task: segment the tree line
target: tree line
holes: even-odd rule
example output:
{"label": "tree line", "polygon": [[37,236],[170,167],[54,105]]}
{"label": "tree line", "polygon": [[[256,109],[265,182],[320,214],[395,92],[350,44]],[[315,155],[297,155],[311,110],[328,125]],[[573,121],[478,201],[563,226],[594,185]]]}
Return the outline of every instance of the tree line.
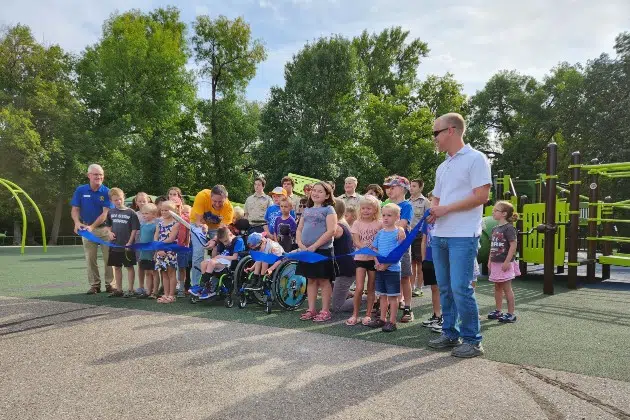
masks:
{"label": "tree line", "polygon": [[[310,41],[284,65],[284,86],[273,86],[265,103],[246,100],[245,89],[268,54],[262,40],[252,39],[251,28],[243,18],[198,16],[190,26],[181,20],[179,9],[170,7],[144,12],[137,10],[113,14],[104,22],[101,38],[78,54],[70,54],[57,45],[45,45],[37,41],[28,27],[19,24],[5,28],[0,36],[0,176],[19,183],[42,208],[53,244],[59,233],[69,231],[69,201],[75,186],[82,182],[88,163],[99,162],[106,170],[106,184],[133,193],[142,190],[157,195],[176,185],[189,195],[220,182],[227,186],[232,199],[242,202],[250,192],[253,178],[262,173],[273,186],[288,172],[339,182],[351,174],[367,185],[394,173],[423,178],[431,187],[436,167],[443,158],[435,153],[431,133],[434,118],[449,111],[461,112],[469,121],[468,141],[483,150],[499,152],[493,162],[494,167],[525,179],[544,171],[544,147],[553,137],[559,145],[564,176],[571,151],[582,150],[585,161],[595,157],[605,162],[630,160],[630,95],[630,33],[621,33],[616,40],[614,57],[604,54],[584,64],[559,63],[542,81],[515,71],[500,71],[476,94],[467,98],[460,83],[450,74],[432,75],[420,80],[417,72],[430,51],[429,45],[398,26],[375,33],[366,31],[351,38],[335,35]],[[20,211],[5,190],[0,195],[0,226],[9,230]],[[208,84],[211,97],[200,98],[198,84]],[[616,195],[630,192],[630,184],[624,184],[611,190]],[[194,71],[186,66],[192,59],[198,65]]]}

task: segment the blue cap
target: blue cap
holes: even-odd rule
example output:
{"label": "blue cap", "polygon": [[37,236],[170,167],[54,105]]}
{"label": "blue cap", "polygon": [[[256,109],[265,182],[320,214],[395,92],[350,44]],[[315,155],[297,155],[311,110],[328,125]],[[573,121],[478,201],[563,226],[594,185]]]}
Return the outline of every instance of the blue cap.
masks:
{"label": "blue cap", "polygon": [[261,233],[256,232],[249,234],[247,241],[247,245],[250,246],[258,246],[262,241],[263,237]]}

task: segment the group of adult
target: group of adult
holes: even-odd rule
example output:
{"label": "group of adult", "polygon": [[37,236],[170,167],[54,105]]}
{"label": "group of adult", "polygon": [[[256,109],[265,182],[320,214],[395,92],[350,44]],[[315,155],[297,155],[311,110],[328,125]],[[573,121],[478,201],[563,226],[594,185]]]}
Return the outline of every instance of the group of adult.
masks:
{"label": "group of adult", "polygon": [[[450,112],[436,119],[433,126],[433,138],[438,151],[447,153],[445,159],[437,168],[429,222],[435,223],[432,245],[433,260],[440,293],[443,321],[442,333],[440,337],[429,342],[429,346],[435,348],[458,347],[458,354],[467,357],[474,357],[482,353],[478,306],[471,282],[481,229],[483,206],[488,200],[491,184],[490,166],[484,154],[465,144],[464,139],[466,125],[462,115]],[[108,188],[104,184],[104,172],[101,166],[92,163],[87,172],[89,183],[78,187],[73,197],[71,215],[75,225],[75,233],[80,229],[86,229],[107,242],[105,222],[109,208]],[[233,211],[225,186],[218,185],[210,189],[205,189],[197,194],[191,213],[191,224],[198,226],[205,225],[209,234],[213,234],[222,223],[231,223]],[[265,194],[265,178],[257,178],[254,182],[254,194],[248,197],[245,204],[245,217],[253,223],[264,223],[265,210],[272,204],[271,198]],[[83,238],[83,245],[88,271],[88,280],[91,287],[100,290],[101,282],[97,262],[97,249],[99,245]],[[358,184],[356,178],[348,177],[344,184],[344,194],[338,197],[348,205],[358,207],[361,197],[356,191]],[[289,176],[282,179],[282,187],[296,210],[300,205],[300,198],[293,191],[295,183]],[[193,255],[193,266],[199,266],[204,257],[203,244],[193,235],[192,243]],[[105,264],[104,282],[106,291],[111,291],[112,269]],[[197,283],[201,273],[193,269],[191,273],[193,285]],[[109,248],[102,246],[103,258],[107,262]]]}

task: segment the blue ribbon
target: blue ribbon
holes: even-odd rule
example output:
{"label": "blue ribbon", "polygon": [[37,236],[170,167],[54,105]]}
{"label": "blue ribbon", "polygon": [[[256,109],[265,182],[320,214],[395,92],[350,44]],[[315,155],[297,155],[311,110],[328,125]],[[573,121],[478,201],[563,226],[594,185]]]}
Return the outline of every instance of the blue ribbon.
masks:
{"label": "blue ribbon", "polygon": [[367,255],[376,257],[379,262],[383,264],[393,264],[399,261],[421,231],[431,210],[427,210],[415,227],[410,231],[402,242],[388,254],[384,256],[369,248],[365,247],[357,250],[349,254],[327,257],[317,253],[308,251],[302,251],[286,253],[281,256],[277,256],[273,254],[269,254],[259,251],[252,251],[250,254],[253,260],[264,262],[271,265],[281,259],[288,259],[308,263],[315,263],[327,260],[349,256],[362,255]]}
{"label": "blue ribbon", "polygon": [[139,243],[128,246],[118,245],[111,242],[106,242],[89,231],[85,230],[79,230],[78,234],[90,241],[113,248],[125,248],[140,251],[169,251],[178,253],[191,252],[189,248],[178,245],[175,243],[167,243],[156,241],[145,243]]}

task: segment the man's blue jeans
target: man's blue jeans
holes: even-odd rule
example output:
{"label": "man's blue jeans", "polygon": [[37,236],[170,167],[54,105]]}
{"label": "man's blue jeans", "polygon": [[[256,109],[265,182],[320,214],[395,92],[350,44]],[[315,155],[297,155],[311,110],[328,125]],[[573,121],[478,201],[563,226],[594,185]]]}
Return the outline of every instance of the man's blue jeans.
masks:
{"label": "man's blue jeans", "polygon": [[[439,237],[432,237],[431,245],[434,267],[440,293],[440,301],[442,309],[443,319],[442,333],[450,339],[462,338],[464,342],[472,344],[480,344],[482,337],[480,333],[479,313],[475,294],[472,286],[473,272],[473,265],[476,261],[479,237]],[[462,324],[458,326],[458,317]]]}
{"label": "man's blue jeans", "polygon": [[[192,254],[191,281],[191,286],[195,286],[199,285],[200,279],[202,274],[200,270],[205,254],[205,249],[198,236],[203,236],[201,233],[197,236],[191,232]],[[211,231],[208,231],[208,237],[212,238],[216,235],[216,231],[215,230]]]}

